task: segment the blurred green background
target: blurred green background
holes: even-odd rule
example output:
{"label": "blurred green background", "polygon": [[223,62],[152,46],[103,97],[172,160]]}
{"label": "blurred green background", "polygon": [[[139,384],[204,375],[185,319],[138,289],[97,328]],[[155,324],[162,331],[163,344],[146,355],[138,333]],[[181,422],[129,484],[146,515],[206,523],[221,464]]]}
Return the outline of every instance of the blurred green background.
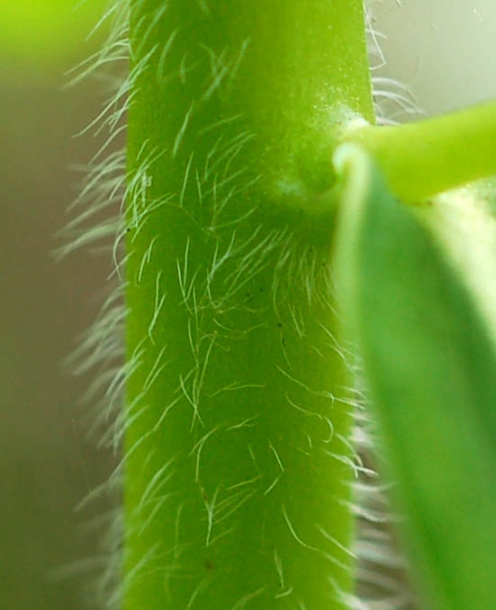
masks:
{"label": "blurred green background", "polygon": [[[85,584],[100,570],[98,532],[90,527],[91,519],[110,508],[107,500],[79,512],[74,509],[85,496],[108,476],[114,465],[114,456],[97,450],[85,437],[80,399],[91,378],[73,378],[63,362],[97,313],[110,271],[110,261],[87,252],[76,252],[60,263],[55,263],[51,252],[63,243],[54,236],[70,218],[65,211],[80,189],[82,174],[70,168],[87,163],[103,142],[89,134],[74,138],[98,113],[104,100],[101,84],[90,79],[72,88],[65,87],[70,79],[65,73],[97,49],[106,30],[86,38],[103,13],[106,0],[1,0],[0,5],[0,489],[0,610],[104,610],[90,606],[83,593]],[[401,79],[412,87],[419,105],[431,114],[496,96],[496,5],[495,1],[404,0],[402,8],[396,0],[373,2],[376,17],[373,25],[388,36],[380,41],[388,64],[374,73],[377,77]]]}
{"label": "blurred green background", "polygon": [[91,489],[105,480],[113,465],[113,456],[97,450],[85,439],[84,411],[79,404],[89,378],[74,378],[64,363],[96,313],[110,268],[107,258],[80,251],[56,264],[52,252],[64,242],[54,236],[70,218],[65,211],[77,192],[83,175],[72,167],[87,163],[102,142],[90,134],[74,138],[99,112],[103,99],[102,87],[93,79],[69,89],[67,71],[97,50],[105,30],[85,39],[104,12],[105,0],[5,0],[0,3],[0,415],[0,610],[96,610],[85,600],[84,587],[100,568],[97,532],[90,523],[109,506],[105,500],[79,512],[74,509]]}

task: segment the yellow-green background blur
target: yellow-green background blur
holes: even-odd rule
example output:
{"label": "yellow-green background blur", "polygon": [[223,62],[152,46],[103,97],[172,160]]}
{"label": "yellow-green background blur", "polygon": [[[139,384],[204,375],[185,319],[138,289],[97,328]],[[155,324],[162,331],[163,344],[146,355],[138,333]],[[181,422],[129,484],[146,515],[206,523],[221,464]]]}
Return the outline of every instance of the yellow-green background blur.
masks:
{"label": "yellow-green background blur", "polygon": [[70,78],[65,73],[98,48],[103,34],[86,37],[103,13],[106,0],[0,0],[0,610],[97,610],[84,598],[84,586],[100,568],[94,518],[108,508],[103,501],[90,509],[74,511],[82,499],[106,477],[112,467],[112,457],[96,450],[85,438],[84,414],[79,401],[90,379],[72,377],[64,362],[97,310],[110,267],[105,258],[80,252],[59,263],[54,262],[53,250],[64,242],[54,236],[68,220],[66,209],[77,193],[83,173],[74,168],[87,162],[102,142],[90,135],[74,138],[97,114],[103,100],[101,86],[93,79],[73,88],[65,88]]}
{"label": "yellow-green background blur", "polygon": [[[69,220],[65,210],[78,191],[82,174],[73,168],[87,162],[103,141],[90,135],[74,138],[98,113],[104,98],[98,81],[90,80],[73,88],[64,88],[70,78],[64,73],[98,48],[104,32],[85,39],[103,12],[106,0],[0,0],[0,610],[104,610],[90,605],[82,593],[84,586],[101,568],[97,546],[97,532],[90,522],[109,507],[105,502],[76,513],[75,506],[112,471],[114,457],[94,448],[85,438],[80,398],[91,378],[73,378],[63,363],[96,313],[103,294],[111,263],[88,252],[79,252],[56,264],[51,252],[63,242],[53,236]],[[381,42],[388,63],[376,75],[404,80],[414,90],[418,104],[431,114],[496,96],[496,3],[492,0],[404,0],[402,9],[396,0],[373,3],[377,18],[373,25],[389,36]]]}

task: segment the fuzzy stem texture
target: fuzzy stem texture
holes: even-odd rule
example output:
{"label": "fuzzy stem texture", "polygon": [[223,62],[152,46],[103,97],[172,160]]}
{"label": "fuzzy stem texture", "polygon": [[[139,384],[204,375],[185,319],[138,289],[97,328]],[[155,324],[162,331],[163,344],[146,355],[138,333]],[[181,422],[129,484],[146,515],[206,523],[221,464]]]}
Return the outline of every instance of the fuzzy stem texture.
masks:
{"label": "fuzzy stem texture", "polygon": [[132,0],[131,5],[131,57],[128,150],[129,189],[127,215],[127,395],[125,415],[125,564],[123,603],[125,610],[344,609],[353,587],[351,484],[355,472],[350,437],[353,420],[347,363],[336,342],[329,254],[334,216],[318,217],[308,212],[334,184],[328,163],[344,122],[357,116],[373,122],[362,0],[167,0]]}

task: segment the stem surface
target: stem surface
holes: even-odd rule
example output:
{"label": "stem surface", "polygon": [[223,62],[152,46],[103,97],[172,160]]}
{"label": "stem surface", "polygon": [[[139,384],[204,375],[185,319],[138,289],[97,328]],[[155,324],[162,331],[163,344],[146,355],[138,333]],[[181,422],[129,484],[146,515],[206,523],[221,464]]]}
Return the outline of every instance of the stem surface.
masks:
{"label": "stem surface", "polygon": [[333,217],[323,222],[305,211],[334,184],[328,162],[343,120],[359,115],[373,122],[362,0],[169,1],[135,0],[131,3],[131,105],[129,115],[129,176],[127,258],[127,389],[125,459],[125,540],[126,552],[124,606],[125,610],[224,610],[344,609],[352,586],[352,519],[350,506],[353,452],[349,440],[353,421],[347,365],[336,343],[329,258]]}

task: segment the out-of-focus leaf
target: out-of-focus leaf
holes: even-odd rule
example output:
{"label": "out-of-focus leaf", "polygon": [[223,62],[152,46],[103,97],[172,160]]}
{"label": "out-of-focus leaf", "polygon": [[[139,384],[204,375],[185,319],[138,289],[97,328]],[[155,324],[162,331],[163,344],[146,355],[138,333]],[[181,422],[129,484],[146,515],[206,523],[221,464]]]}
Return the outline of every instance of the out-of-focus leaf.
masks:
{"label": "out-of-focus leaf", "polygon": [[495,343],[496,336],[496,181],[492,179],[468,185],[465,187],[441,194],[432,200],[429,205],[416,206],[415,211],[417,216],[433,234],[461,278],[467,286],[475,300],[476,307],[483,316]]}
{"label": "out-of-focus leaf", "polygon": [[28,68],[40,70],[65,68],[82,59],[96,49],[101,42],[101,36],[94,36],[90,43],[85,43],[86,38],[104,13],[108,0],[5,0],[0,3],[0,59],[2,63],[2,79],[22,78]]}
{"label": "out-of-focus leaf", "polygon": [[356,147],[342,148],[335,161],[344,181],[341,215],[336,243],[335,262],[344,315],[350,333],[359,346],[364,371],[388,454],[391,474],[397,482],[395,492],[399,506],[407,514],[406,539],[419,575],[425,607],[431,610],[467,610],[496,608],[496,354],[492,336],[470,293],[431,232],[401,203],[391,194],[370,157]]}

